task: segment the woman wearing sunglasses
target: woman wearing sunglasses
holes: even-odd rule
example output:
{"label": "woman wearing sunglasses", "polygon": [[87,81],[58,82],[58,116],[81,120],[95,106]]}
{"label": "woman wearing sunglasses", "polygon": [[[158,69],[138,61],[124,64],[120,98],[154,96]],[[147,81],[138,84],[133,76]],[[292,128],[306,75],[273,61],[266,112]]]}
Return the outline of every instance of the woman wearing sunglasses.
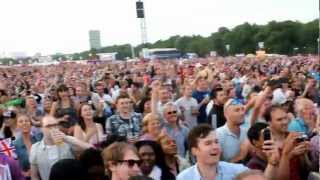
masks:
{"label": "woman wearing sunglasses", "polygon": [[122,142],[115,142],[103,150],[102,155],[104,162],[105,167],[111,180],[128,180],[130,177],[139,175],[141,172],[139,167],[140,167],[142,161],[139,158],[137,151],[135,147],[129,144]]}

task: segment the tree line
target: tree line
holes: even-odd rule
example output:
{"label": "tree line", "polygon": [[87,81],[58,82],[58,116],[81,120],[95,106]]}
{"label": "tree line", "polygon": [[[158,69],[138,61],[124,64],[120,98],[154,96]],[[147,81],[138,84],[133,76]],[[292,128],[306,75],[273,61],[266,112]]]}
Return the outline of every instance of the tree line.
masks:
{"label": "tree line", "polygon": [[[258,45],[259,42],[264,42],[264,48],[267,53],[292,55],[297,54],[316,54],[319,35],[319,19],[314,20],[306,23],[302,23],[298,21],[284,21],[280,22],[272,21],[265,25],[250,24],[246,22],[231,29],[224,27],[220,27],[217,32],[212,33],[209,37],[204,37],[200,35],[186,36],[182,36],[178,35],[170,37],[165,40],[159,40],[153,43],[141,44],[133,48],[137,56],[142,49],[143,48],[176,48],[183,53],[192,52],[196,53],[201,57],[205,57],[212,51],[216,51],[218,55],[222,56],[231,55],[242,53],[248,54],[253,53],[259,48]],[[97,53],[103,53],[118,52],[117,59],[124,59],[132,56],[130,44],[124,44],[122,45],[115,45],[104,47],[100,49],[92,49],[87,51],[75,53],[67,56],[67,55],[60,54],[52,55],[52,58],[58,60],[65,60],[70,59],[74,60],[87,59],[95,59]],[[6,58],[2,60],[3,64],[7,64],[11,59]],[[229,44],[229,48],[225,47]]]}
{"label": "tree line", "polygon": [[[238,53],[243,53],[247,54],[252,53],[259,49],[258,44],[260,42],[264,42],[264,48],[267,53],[292,55],[300,53],[301,54],[316,54],[319,35],[319,18],[307,23],[302,23],[298,21],[286,21],[280,22],[272,21],[265,25],[261,25],[244,23],[231,29],[224,27],[220,27],[217,32],[212,33],[209,37],[204,37],[199,35],[187,36],[178,36],[180,35],[173,36],[165,40],[159,40],[154,43],[142,44],[135,47],[135,54],[138,54],[142,48],[176,48],[183,53],[194,52],[203,57],[207,56],[212,51],[216,51],[218,55],[222,56],[240,54]],[[105,47],[98,50],[93,50],[80,53],[82,55],[86,57],[87,53],[112,52],[118,52],[119,58],[120,59],[127,57],[131,57],[131,47],[128,43],[123,45],[117,45]],[[225,46],[229,44],[229,49]]]}

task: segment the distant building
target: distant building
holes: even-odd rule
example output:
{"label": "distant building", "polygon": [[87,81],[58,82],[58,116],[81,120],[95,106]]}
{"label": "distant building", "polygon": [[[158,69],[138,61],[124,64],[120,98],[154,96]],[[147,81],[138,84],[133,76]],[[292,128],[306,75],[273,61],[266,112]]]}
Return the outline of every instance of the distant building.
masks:
{"label": "distant building", "polygon": [[98,30],[90,30],[89,33],[89,39],[90,45],[90,49],[100,49],[101,47],[100,31]]}
{"label": "distant building", "polygon": [[143,48],[140,54],[141,54],[141,58],[142,57],[145,59],[152,59],[150,60],[157,59],[179,59],[181,56],[181,52],[175,48],[161,48],[151,49]]}
{"label": "distant building", "polygon": [[115,52],[111,52],[113,53],[98,53],[97,55],[101,61],[113,61],[117,59],[117,54],[119,53]]}

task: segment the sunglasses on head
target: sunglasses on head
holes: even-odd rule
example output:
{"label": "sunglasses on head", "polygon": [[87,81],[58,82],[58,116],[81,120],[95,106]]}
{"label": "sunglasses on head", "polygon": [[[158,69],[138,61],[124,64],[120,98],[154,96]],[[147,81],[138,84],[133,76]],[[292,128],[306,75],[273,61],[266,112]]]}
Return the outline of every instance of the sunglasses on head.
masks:
{"label": "sunglasses on head", "polygon": [[169,115],[174,114],[177,114],[177,111],[175,110],[174,111],[170,111],[166,113]]}
{"label": "sunglasses on head", "polygon": [[227,103],[224,108],[225,109],[231,105],[244,105],[244,103],[242,99],[238,99],[234,98],[228,102]]}
{"label": "sunglasses on head", "polygon": [[243,100],[239,99],[232,99],[230,103],[230,105],[243,105],[243,103],[244,105]]}
{"label": "sunglasses on head", "polygon": [[139,166],[143,163],[142,162],[141,160],[134,160],[131,159],[127,160],[119,160],[118,163],[127,163],[128,167],[131,168],[132,168],[136,163],[138,167]]}

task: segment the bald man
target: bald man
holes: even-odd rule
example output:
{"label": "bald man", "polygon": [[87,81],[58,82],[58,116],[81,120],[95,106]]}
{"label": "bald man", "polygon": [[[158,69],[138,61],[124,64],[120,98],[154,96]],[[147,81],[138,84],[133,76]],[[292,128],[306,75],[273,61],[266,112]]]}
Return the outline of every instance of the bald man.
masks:
{"label": "bald man", "polygon": [[32,145],[30,152],[30,158],[29,156],[31,167],[31,174],[32,180],[37,180],[41,178],[43,180],[48,180],[49,178],[51,167],[58,161],[62,159],[74,159],[74,150],[76,149],[83,150],[92,147],[91,145],[84,142],[78,140],[73,137],[65,135],[59,130],[58,121],[53,117],[49,116],[45,116],[42,120],[41,129],[43,133],[43,139],[40,141]]}

